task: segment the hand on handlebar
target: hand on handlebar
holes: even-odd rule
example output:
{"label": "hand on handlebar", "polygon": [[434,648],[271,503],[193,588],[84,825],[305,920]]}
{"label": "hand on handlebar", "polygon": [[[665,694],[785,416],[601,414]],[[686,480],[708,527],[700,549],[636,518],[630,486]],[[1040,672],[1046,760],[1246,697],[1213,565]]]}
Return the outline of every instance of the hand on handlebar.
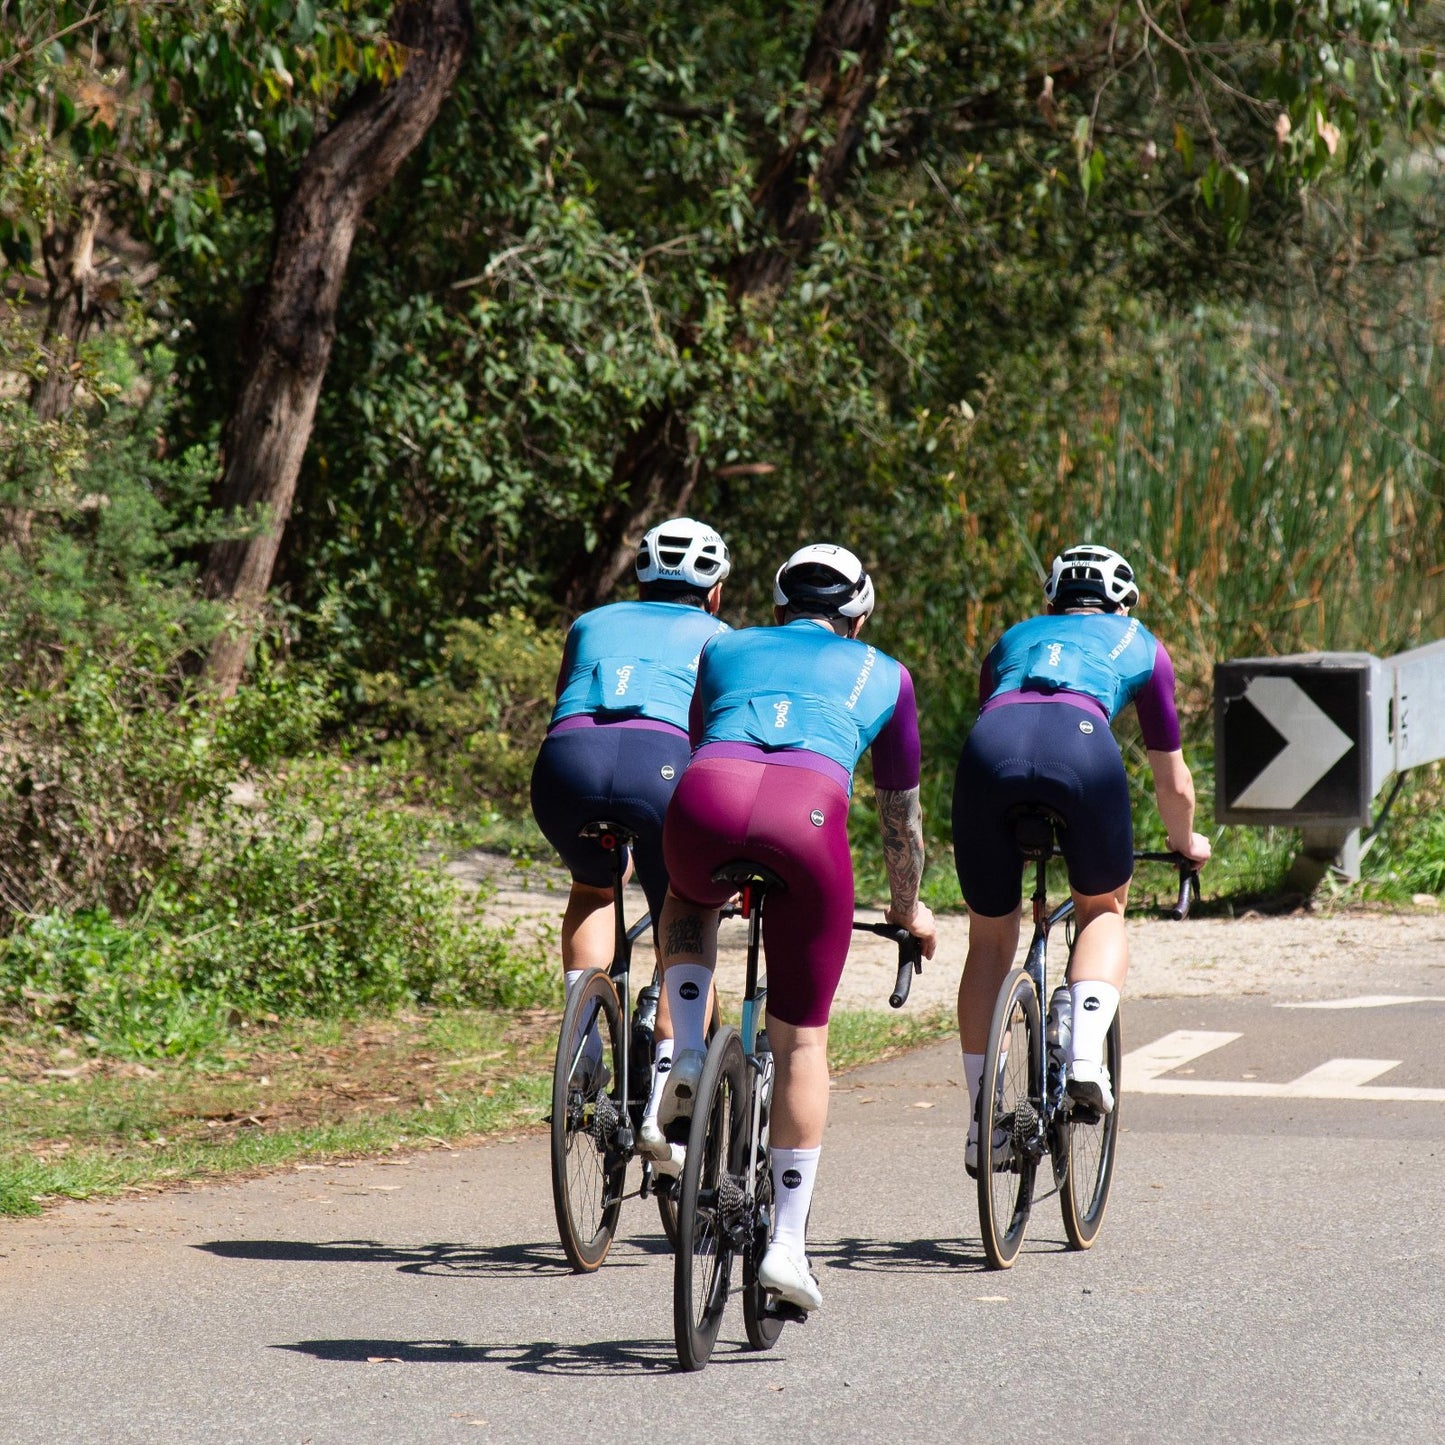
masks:
{"label": "hand on handlebar", "polygon": [[1207,863],[1212,855],[1212,848],[1208,839],[1202,833],[1192,832],[1188,837],[1187,845],[1179,845],[1172,839],[1167,840],[1168,847],[1190,861],[1197,869]]}
{"label": "hand on handlebar", "polygon": [[919,940],[923,956],[928,959],[933,959],[937,944],[937,928],[933,913],[920,899],[916,904],[910,917],[904,918],[890,906],[884,915],[888,922],[905,928]]}

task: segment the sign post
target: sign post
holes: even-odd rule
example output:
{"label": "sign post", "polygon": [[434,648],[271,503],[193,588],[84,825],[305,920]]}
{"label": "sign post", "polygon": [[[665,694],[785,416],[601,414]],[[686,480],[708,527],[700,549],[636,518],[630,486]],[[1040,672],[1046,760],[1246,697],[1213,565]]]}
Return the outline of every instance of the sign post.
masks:
{"label": "sign post", "polygon": [[1225,661],[1215,667],[1216,818],[1220,823],[1300,828],[1303,848],[1291,871],[1291,881],[1309,892],[1330,868],[1356,879],[1363,850],[1360,830],[1372,826],[1372,804],[1387,776],[1445,756],[1445,641],[1383,659],[1353,651]]}

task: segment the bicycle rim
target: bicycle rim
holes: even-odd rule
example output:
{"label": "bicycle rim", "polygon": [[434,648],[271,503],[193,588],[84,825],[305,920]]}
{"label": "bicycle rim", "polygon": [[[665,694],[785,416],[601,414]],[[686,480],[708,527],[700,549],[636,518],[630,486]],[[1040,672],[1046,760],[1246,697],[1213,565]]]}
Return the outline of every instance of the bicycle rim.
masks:
{"label": "bicycle rim", "polygon": [[1038,994],[1027,972],[1016,970],[1007,980],[996,1005],[987,1046],[979,1104],[978,1179],[979,1214],[985,1253],[992,1268],[1009,1269],[1019,1252],[1030,1213],[1035,1175],[1042,1146],[1041,1100],[1035,1095],[1036,1081],[1041,1075],[1043,1040]]}
{"label": "bicycle rim", "polygon": [[745,1137],[746,1067],[741,1042],[735,1028],[722,1028],[710,1046],[699,1084],[690,1130],[678,1204],[678,1240],[674,1260],[674,1333],[679,1362],[686,1371],[705,1367],[714,1346],[729,1292],[734,1247],[731,1232],[737,1221],[742,1192],[741,1180],[728,1168],[737,1158],[740,1140]]}
{"label": "bicycle rim", "polygon": [[[610,1248],[620,1210],[627,1158],[616,1149],[615,1134],[620,1117],[621,1017],[615,988],[606,973],[595,969],[575,987],[564,1011],[553,1075],[551,1133],[551,1166],[554,1208],[560,1240],[569,1263],[580,1273],[599,1268]],[[600,1035],[605,1079],[600,1077],[583,1044],[594,1026]]]}
{"label": "bicycle rim", "polygon": [[772,1214],[772,1175],[766,1151],[761,1151],[756,1164],[756,1193],[755,1208],[750,1237],[744,1251],[742,1275],[742,1298],[745,1332],[748,1343],[754,1350],[768,1350],[775,1344],[782,1330],[784,1320],[766,1312],[766,1292],[758,1282],[757,1272],[768,1245]]}
{"label": "bicycle rim", "polygon": [[1107,1204],[1113,1175],[1121,1093],[1122,1042],[1119,1017],[1117,1012],[1106,1037],[1105,1055],[1115,1098],[1114,1111],[1094,1123],[1073,1119],[1068,1123],[1068,1170],[1060,1190],[1064,1225],[1070,1246],[1078,1251],[1090,1248],[1099,1233]]}

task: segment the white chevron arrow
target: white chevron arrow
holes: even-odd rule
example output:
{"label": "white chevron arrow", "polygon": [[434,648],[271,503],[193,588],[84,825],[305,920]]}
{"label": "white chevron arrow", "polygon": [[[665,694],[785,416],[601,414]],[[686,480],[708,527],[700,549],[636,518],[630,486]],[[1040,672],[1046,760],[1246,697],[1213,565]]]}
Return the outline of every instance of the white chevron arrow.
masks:
{"label": "white chevron arrow", "polygon": [[1235,799],[1232,806],[1240,808],[1292,809],[1354,745],[1354,741],[1333,722],[1292,678],[1281,676],[1255,676],[1248,681],[1243,695],[1286,740],[1286,746]]}

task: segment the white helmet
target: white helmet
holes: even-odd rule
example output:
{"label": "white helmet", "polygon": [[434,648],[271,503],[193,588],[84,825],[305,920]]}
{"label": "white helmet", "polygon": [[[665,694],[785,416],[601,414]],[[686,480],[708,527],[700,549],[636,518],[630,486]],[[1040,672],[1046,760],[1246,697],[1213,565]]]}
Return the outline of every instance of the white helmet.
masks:
{"label": "white helmet", "polygon": [[636,575],[641,583],[673,583],[706,591],[726,579],[731,569],[729,551],[721,536],[707,524],[682,516],[654,526],[643,536],[635,560]]}
{"label": "white helmet", "polygon": [[1138,601],[1139,594],[1132,568],[1122,556],[1108,548],[1091,544],[1082,544],[1068,549],[1054,559],[1050,575],[1044,586],[1046,599],[1052,604],[1066,605],[1074,600],[1093,599],[1113,610],[1121,606],[1133,607]]}
{"label": "white helmet", "polygon": [[801,611],[848,618],[867,617],[873,609],[875,596],[871,580],[858,557],[842,546],[818,543],[799,548],[779,569],[775,577],[774,602],[781,607],[791,606]]}

